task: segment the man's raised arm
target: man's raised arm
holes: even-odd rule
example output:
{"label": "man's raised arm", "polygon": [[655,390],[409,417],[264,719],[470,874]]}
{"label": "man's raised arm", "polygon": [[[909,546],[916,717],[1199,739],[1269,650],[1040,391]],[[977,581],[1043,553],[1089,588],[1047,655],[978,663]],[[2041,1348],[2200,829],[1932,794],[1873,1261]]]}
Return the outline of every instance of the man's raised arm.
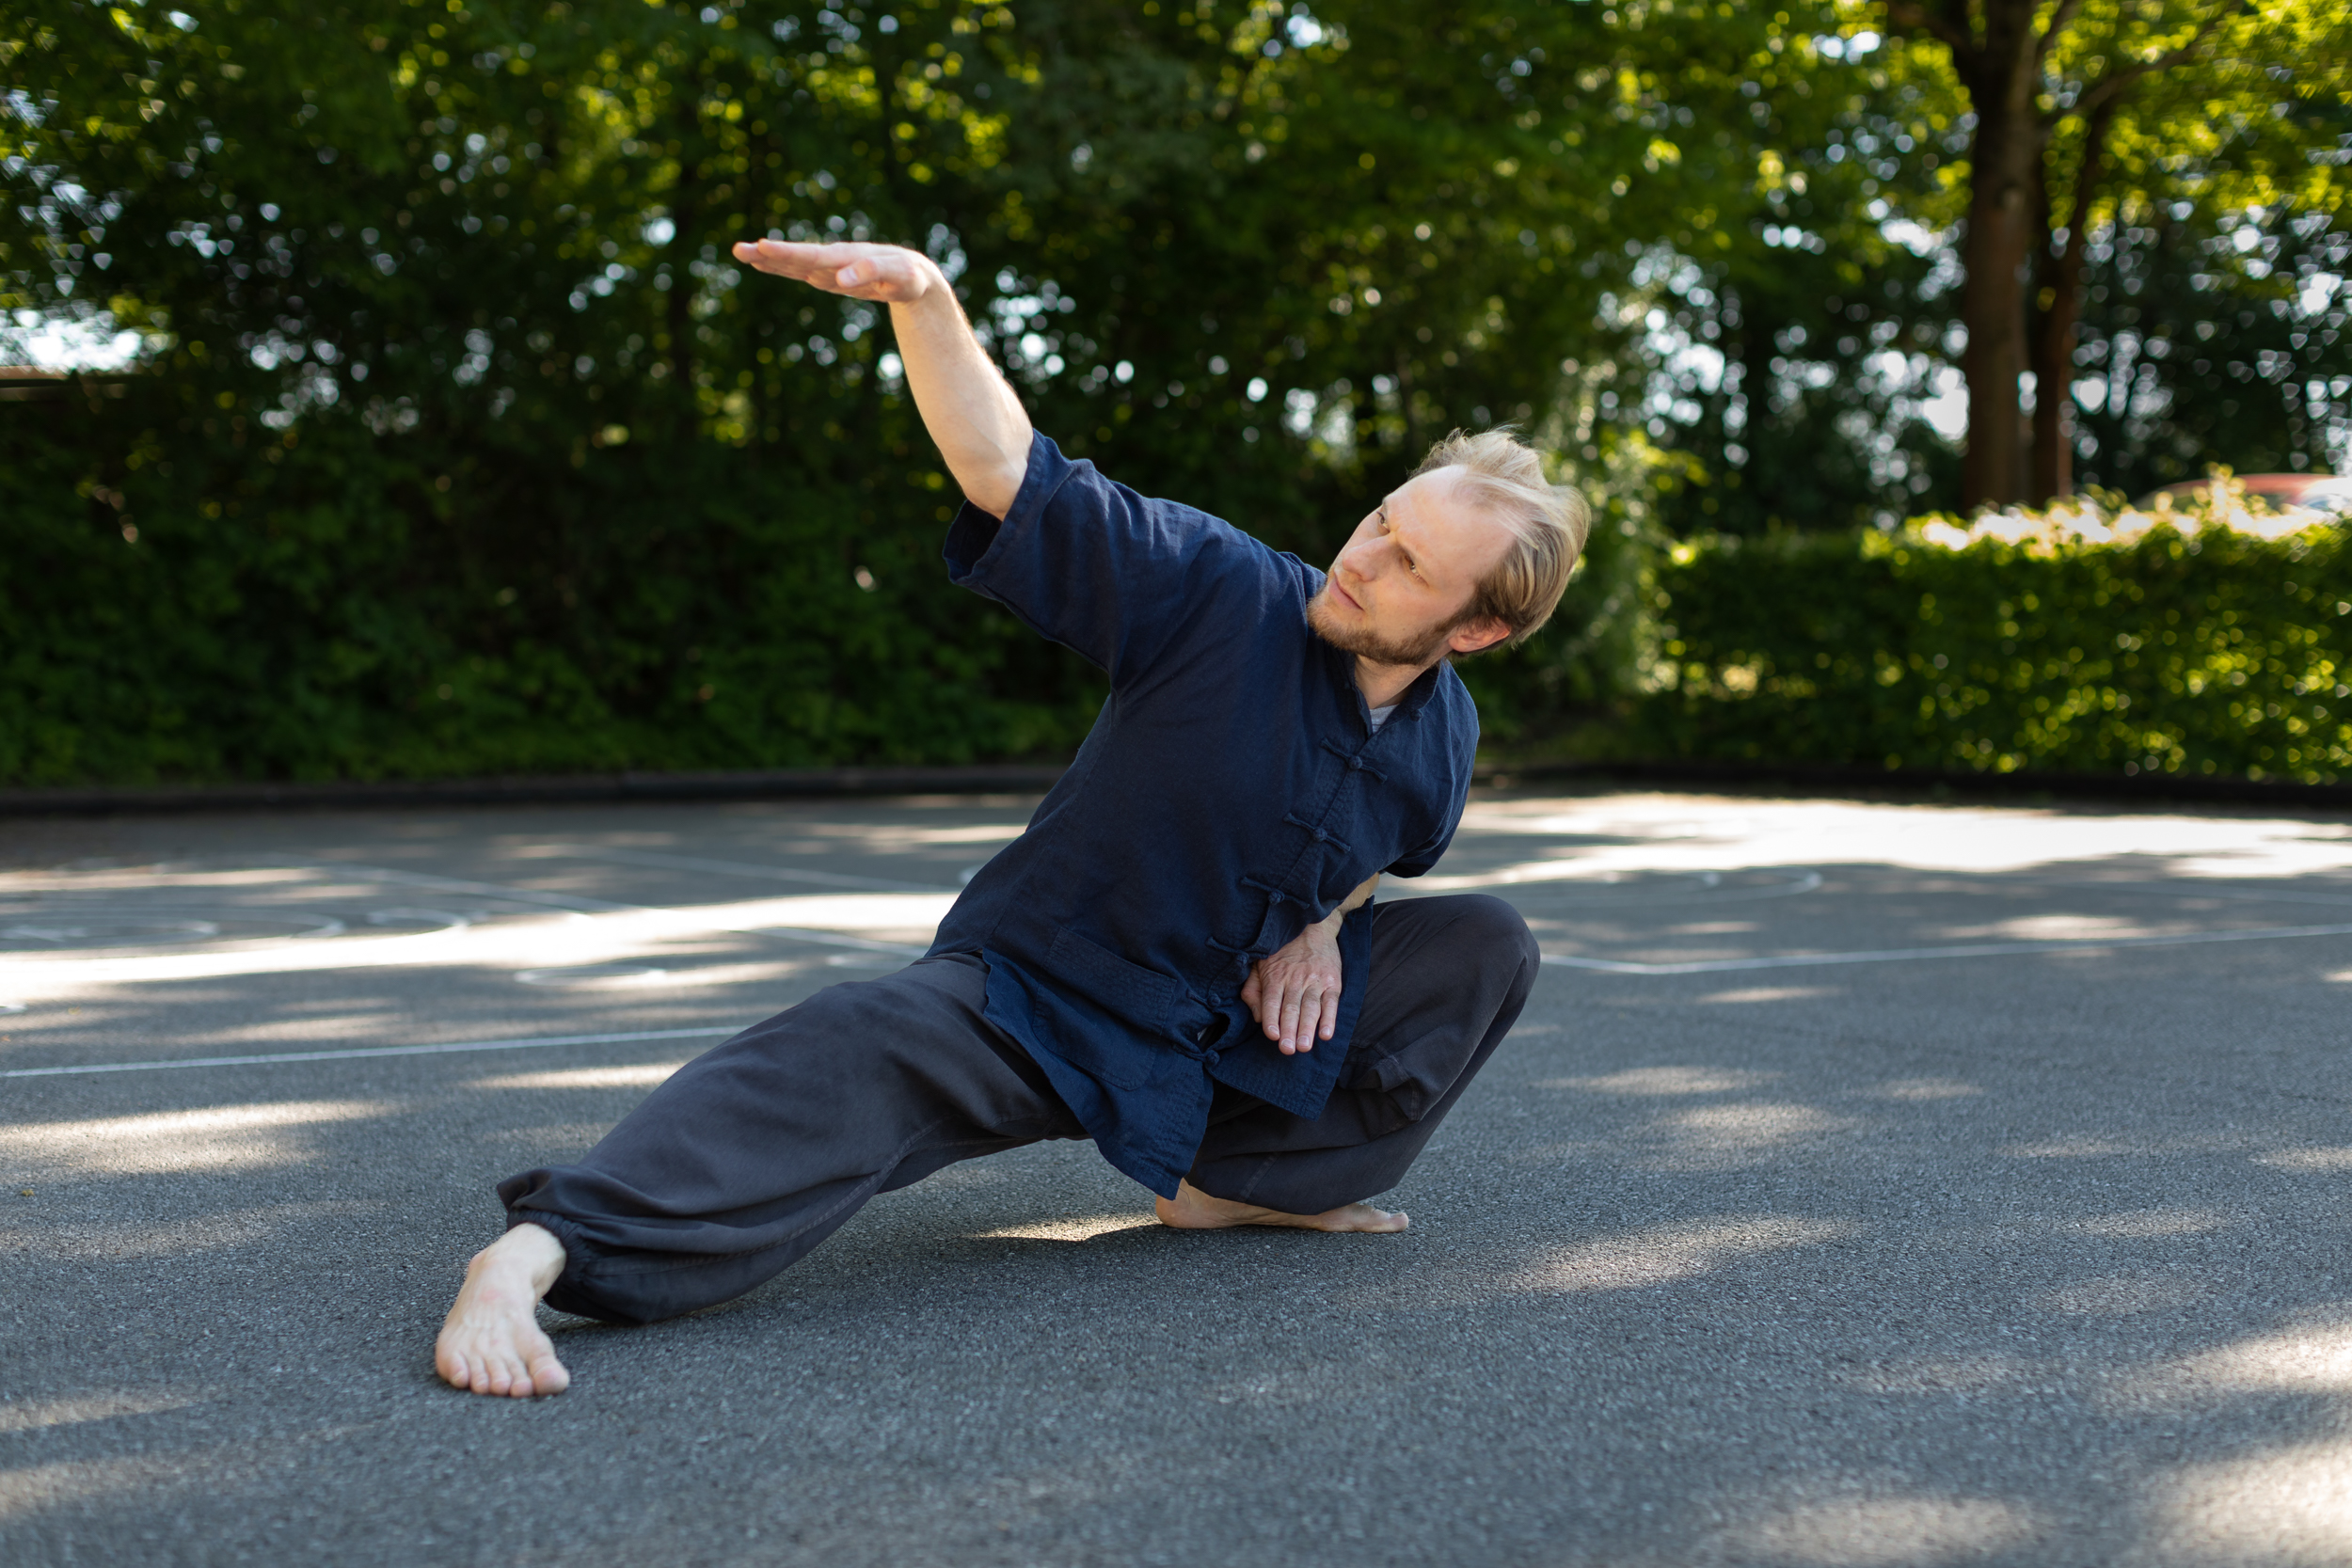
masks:
{"label": "man's raised arm", "polygon": [[974,505],[1000,518],[1009,510],[1025,474],[1033,428],[1017,397],[981,349],[944,274],[928,257],[909,249],[867,244],[810,245],[763,240],[733,246],[737,259],[761,271],[802,281],[825,292],[889,305],[905,376],[922,419],[962,492]]}

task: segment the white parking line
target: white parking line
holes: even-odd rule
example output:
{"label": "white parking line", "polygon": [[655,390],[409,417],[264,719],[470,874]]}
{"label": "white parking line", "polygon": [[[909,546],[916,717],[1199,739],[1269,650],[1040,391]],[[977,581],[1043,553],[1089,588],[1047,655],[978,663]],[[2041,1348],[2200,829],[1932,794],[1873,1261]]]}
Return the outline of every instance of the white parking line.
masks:
{"label": "white parking line", "polygon": [[[1615,908],[1671,901],[1683,902],[1701,896],[1712,904],[1788,897],[1816,891],[1824,884],[1821,873],[1773,868],[1737,868],[1730,870],[1677,870],[1653,873],[1656,882],[1692,882],[1694,888],[1644,891],[1624,871],[1595,875],[1580,861],[1544,861],[1484,872],[1422,879],[1409,885],[1418,895],[1494,889],[1527,895],[1587,895],[1591,901]],[[1722,889],[1724,878],[1743,875],[1770,877],[1773,879],[1766,886]],[[1409,895],[1401,882],[1389,893],[1391,897]],[[1613,891],[1636,884],[1632,893]]]}
{"label": "white parking line", "polygon": [[577,913],[586,911],[628,911],[639,910],[642,906],[611,902],[587,896],[512,887],[330,860],[314,861],[288,860],[278,863],[288,868],[327,873],[360,880],[471,894],[504,901],[541,905]]}
{"label": "white parking line", "polygon": [[412,1056],[730,1036],[739,1032],[741,1025],[469,1041],[409,1046],[343,1049],[310,1052],[22,1069],[0,1071],[0,1079],[264,1065],[380,1057]]}
{"label": "white parking line", "polygon": [[2324,926],[2201,932],[2171,936],[2107,938],[2064,941],[1999,942],[1836,953],[1804,954],[1661,963],[1650,963],[1545,953],[1543,963],[1603,973],[1652,976],[2058,953],[2352,935],[2352,925]]}
{"label": "white parking line", "polygon": [[862,891],[927,893],[944,891],[937,885],[782,867],[751,862],[735,862],[656,852],[576,845],[532,846],[532,853],[607,862],[613,863],[771,880],[781,880]]}

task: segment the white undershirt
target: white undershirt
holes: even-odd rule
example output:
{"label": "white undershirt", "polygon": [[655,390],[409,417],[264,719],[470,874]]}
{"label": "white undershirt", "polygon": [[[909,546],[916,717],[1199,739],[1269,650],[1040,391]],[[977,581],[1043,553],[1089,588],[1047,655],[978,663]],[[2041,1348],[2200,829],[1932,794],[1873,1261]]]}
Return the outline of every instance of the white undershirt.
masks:
{"label": "white undershirt", "polygon": [[1395,711],[1396,703],[1385,706],[1371,708],[1369,712],[1370,724],[1372,733],[1376,734],[1391,714]]}

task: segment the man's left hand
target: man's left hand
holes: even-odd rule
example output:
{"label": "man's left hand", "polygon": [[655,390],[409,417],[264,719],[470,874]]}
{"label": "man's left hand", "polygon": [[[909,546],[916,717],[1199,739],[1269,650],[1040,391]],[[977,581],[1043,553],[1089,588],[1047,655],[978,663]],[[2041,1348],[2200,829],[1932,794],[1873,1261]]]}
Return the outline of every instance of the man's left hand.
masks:
{"label": "man's left hand", "polygon": [[1311,1052],[1316,1040],[1334,1037],[1343,980],[1337,936],[1322,925],[1312,925],[1284,947],[1258,962],[1239,993],[1267,1035],[1285,1055]]}

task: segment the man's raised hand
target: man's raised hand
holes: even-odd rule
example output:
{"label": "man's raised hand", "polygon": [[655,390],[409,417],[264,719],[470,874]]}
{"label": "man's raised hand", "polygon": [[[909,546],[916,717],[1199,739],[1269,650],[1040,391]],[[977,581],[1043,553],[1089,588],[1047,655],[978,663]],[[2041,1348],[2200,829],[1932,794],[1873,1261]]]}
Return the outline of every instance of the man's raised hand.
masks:
{"label": "man's raised hand", "polygon": [[979,345],[945,275],[925,254],[903,247],[863,243],[807,245],[764,239],[734,245],[735,258],[757,270],[793,279],[828,293],[887,305],[908,390],[958,485],[975,506],[1001,519],[1009,511],[1023,484],[1034,438],[1033,429],[1015,393]]}
{"label": "man's raised hand", "polygon": [[736,259],[763,272],[801,281],[824,291],[872,302],[905,304],[919,299],[934,286],[945,286],[945,277],[928,257],[909,248],[864,243],[805,244],[763,239],[733,245]]}

